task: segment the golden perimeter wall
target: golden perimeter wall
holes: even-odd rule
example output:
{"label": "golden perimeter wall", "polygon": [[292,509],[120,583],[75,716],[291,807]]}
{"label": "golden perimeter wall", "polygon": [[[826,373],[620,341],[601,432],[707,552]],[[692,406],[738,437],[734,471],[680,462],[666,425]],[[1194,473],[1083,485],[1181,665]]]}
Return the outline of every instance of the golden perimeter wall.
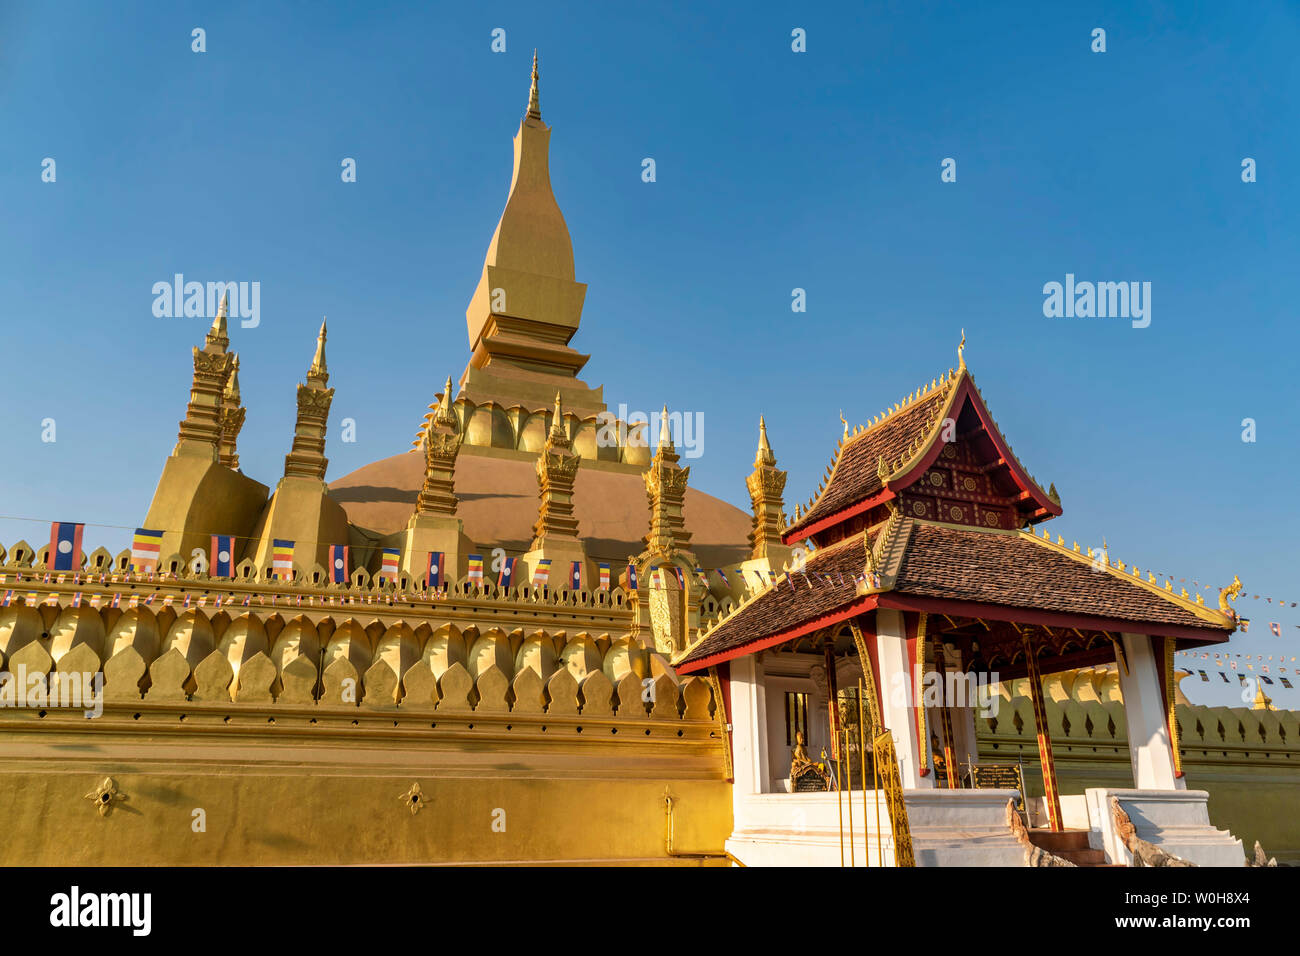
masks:
{"label": "golden perimeter wall", "polygon": [[[718,854],[732,824],[724,734],[709,677],[678,678],[661,656],[644,649],[624,593],[477,589],[459,581],[444,600],[418,601],[391,588],[288,587],[269,582],[215,582],[199,576],[168,582],[46,582],[23,548],[14,548],[0,592],[14,588],[24,602],[0,609],[0,659],[13,678],[64,687],[88,674],[103,674],[104,711],[93,720],[66,706],[0,706],[0,812],[7,823],[0,858],[2,864],[313,864],[543,862],[666,863],[666,793],[672,796],[675,851]],[[156,596],[151,607],[110,607],[118,593]]]}

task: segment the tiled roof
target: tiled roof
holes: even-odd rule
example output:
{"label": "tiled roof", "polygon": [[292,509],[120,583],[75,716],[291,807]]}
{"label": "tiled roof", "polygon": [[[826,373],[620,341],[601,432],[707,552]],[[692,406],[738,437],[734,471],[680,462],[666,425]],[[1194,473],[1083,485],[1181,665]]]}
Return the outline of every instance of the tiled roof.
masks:
{"label": "tiled roof", "polygon": [[[863,574],[866,564],[865,545],[866,535],[858,535],[845,542],[811,553],[805,563],[805,571],[790,574],[716,625],[698,642],[687,650],[680,662],[693,661],[780,633],[790,631],[853,602],[857,586],[853,578]],[[823,573],[831,575],[831,581],[822,578]]]}
{"label": "tiled roof", "polygon": [[[1167,625],[1205,630],[1207,638],[1233,629],[1233,623],[1218,613],[1143,584],[1114,569],[1094,569],[1089,559],[1027,534],[964,528],[905,519],[891,523],[890,541],[877,550],[883,565],[885,593],[998,605],[1006,608],[1115,619],[1140,624]],[[793,590],[788,580],[768,590],[715,626],[674,663],[678,666],[744,647],[793,631],[830,613],[847,608],[858,595],[850,575],[863,573],[866,563],[865,547],[881,531],[875,529],[813,554],[806,564],[812,587],[796,572]],[[896,572],[888,566],[895,543],[904,547]],[[830,572],[836,579],[833,584],[815,576]],[[842,572],[846,583],[837,583]]]}
{"label": "tiled roof", "polygon": [[1209,622],[1177,601],[1111,571],[1093,568],[1087,556],[1073,555],[1032,535],[960,528],[916,522],[892,590],[902,594],[986,603],[1029,609],[1209,629],[1230,629],[1229,625]]}
{"label": "tiled roof", "polygon": [[860,434],[849,438],[841,449],[826,487],[809,510],[790,526],[787,533],[798,530],[867,498],[881,490],[882,485],[878,472],[881,458],[891,467],[908,452],[910,447],[928,436],[939,423],[939,415],[945,406],[954,386],[954,380],[945,379],[944,383]]}

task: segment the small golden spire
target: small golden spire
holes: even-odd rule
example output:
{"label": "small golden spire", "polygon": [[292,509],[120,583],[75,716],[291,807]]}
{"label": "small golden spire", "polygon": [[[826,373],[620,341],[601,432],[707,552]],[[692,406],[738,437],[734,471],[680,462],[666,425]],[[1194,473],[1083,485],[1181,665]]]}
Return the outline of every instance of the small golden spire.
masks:
{"label": "small golden spire", "polygon": [[224,348],[229,342],[227,321],[229,313],[228,292],[224,292],[217,312],[206,338],[207,344],[218,345]]}
{"label": "small golden spire", "polygon": [[964,328],[962,328],[961,338],[958,349],[959,365],[959,369],[965,369],[964,354],[964,347],[966,343]]}
{"label": "small golden spire", "polygon": [[661,449],[666,448],[671,451],[674,447],[672,441],[667,409],[664,404],[661,414],[661,427],[658,447]]}
{"label": "small golden spire", "polygon": [[847,419],[845,418],[841,408],[839,415],[840,419],[843,424],[843,438],[846,439],[849,437],[850,431],[849,425]]}
{"label": "small golden spire", "polygon": [[762,415],[760,417],[760,431],[758,447],[756,457],[754,463],[756,467],[761,465],[774,466],[776,462],[774,454],[770,446],[764,419]]}
{"label": "small golden spire", "polygon": [[456,425],[456,419],[451,407],[452,379],[448,375],[443,393],[438,405],[437,410],[433,417],[433,423],[443,425]]}
{"label": "small golden spire", "polygon": [[1257,692],[1253,706],[1253,710],[1273,710],[1273,700],[1264,693],[1262,682],[1257,684]]}
{"label": "small golden spire", "polygon": [[550,431],[555,436],[562,439],[567,437],[567,432],[564,426],[560,392],[556,392],[555,402],[553,416],[553,420]]}
{"label": "small golden spire", "polygon": [[323,386],[328,380],[328,374],[325,353],[325,346],[327,335],[326,321],[324,317],[318,335],[316,348],[312,363],[307,375],[308,381],[319,381]]}
{"label": "small golden spire", "polygon": [[537,51],[535,48],[534,52],[531,79],[531,84],[527,114],[529,118],[541,120],[540,111],[538,84],[538,62]]}

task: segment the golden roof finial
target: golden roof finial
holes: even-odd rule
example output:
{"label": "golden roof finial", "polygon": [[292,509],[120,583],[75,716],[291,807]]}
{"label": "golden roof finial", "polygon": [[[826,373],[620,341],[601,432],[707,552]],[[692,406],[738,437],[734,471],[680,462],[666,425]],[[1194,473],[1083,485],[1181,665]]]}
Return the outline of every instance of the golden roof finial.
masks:
{"label": "golden roof finial", "polygon": [[849,437],[850,431],[849,425],[847,419],[845,418],[841,408],[839,415],[840,419],[843,424],[843,438],[847,439]]}
{"label": "golden roof finial", "polygon": [[966,342],[965,332],[963,327],[961,334],[961,338],[958,349],[959,369],[965,369],[964,354],[964,349]]}
{"label": "golden roof finial", "polygon": [[328,376],[325,353],[325,346],[327,335],[326,321],[324,317],[319,331],[315,352],[311,366],[308,372],[308,380],[318,380],[323,384],[328,380]]}
{"label": "golden roof finial", "polygon": [[770,446],[763,416],[760,414],[760,431],[758,447],[756,457],[754,463],[756,467],[761,465],[774,466],[776,462],[774,454]]}
{"label": "golden roof finial", "polygon": [[531,78],[531,84],[527,114],[529,118],[541,120],[540,111],[538,81],[538,60],[537,51],[535,48],[533,58],[533,62]]}

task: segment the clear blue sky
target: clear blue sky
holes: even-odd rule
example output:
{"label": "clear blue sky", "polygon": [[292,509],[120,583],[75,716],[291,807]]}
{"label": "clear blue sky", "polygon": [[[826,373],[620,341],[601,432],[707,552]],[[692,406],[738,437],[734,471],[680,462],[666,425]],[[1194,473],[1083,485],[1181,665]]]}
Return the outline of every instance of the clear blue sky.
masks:
{"label": "clear blue sky", "polygon": [[[963,326],[969,364],[1021,460],[1064,499],[1059,533],[1161,573],[1224,584],[1239,572],[1248,593],[1300,601],[1295,565],[1300,259],[1297,176],[1300,14],[1293,3],[944,4],[911,2],[803,4],[581,6],[372,4],[365,11],[315,4],[0,4],[0,308],[4,361],[0,514],[128,526],[141,522],[184,409],[201,320],[154,318],[151,285],[174,275],[261,282],[261,328],[232,330],[249,417],[240,440],[244,471],[274,485],[292,434],[294,384],[306,371],[321,315],[329,315],[334,434],[330,478],[407,448],[429,400],[467,361],[464,314],[510,180],[510,139],[525,108],[531,51],[541,48],[541,112],[552,128],[552,177],[589,293],[575,346],[594,355],[583,376],[635,410],[671,406],[705,413],[705,455],[692,463],[692,485],[742,506],[761,411],[789,480],[790,505],[812,492],[840,433],[839,410],[859,423],[952,365]],[[1069,272],[1081,279],[1152,282],[1152,322],[1044,318],[1042,285]],[[1252,631],[1232,641],[1232,653],[1297,654],[1300,610],[1244,599]],[[2,521],[0,541],[46,540],[45,524]],[[87,545],[126,546],[126,532],[88,526]],[[336,441],[340,418],[357,419],[357,443]],[[341,158],[357,159],[358,183],[340,182]],[[791,313],[792,288],[807,289],[808,312]],[[957,159],[957,183],[940,183],[943,158]],[[1257,160],[1258,183],[1241,182],[1242,158]],[[41,419],[57,420],[57,443],[41,443]],[[192,28],[207,30],[207,53],[191,53]],[[1107,30],[1107,53],[1090,52],[1093,28]],[[642,158],[657,160],[657,183],[641,182]],[[791,52],[793,28],[807,30],[807,53]],[[57,183],[41,182],[43,158],[57,160]],[[1245,417],[1257,420],[1258,441],[1240,440]],[[489,49],[495,27],[506,29],[506,53]],[[1278,703],[1300,704],[1300,691],[1275,690]],[[1267,637],[1267,621],[1283,623],[1284,639]]]}

